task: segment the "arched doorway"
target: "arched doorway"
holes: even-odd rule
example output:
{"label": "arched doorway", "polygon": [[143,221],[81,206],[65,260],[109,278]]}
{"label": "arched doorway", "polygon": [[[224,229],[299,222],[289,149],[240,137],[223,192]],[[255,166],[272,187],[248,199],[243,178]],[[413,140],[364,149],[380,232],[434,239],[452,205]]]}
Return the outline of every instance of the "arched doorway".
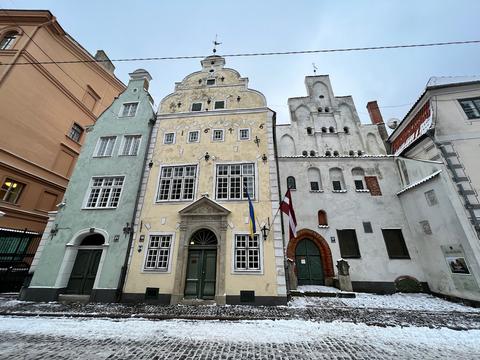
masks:
{"label": "arched doorway", "polygon": [[215,298],[216,268],[217,250],[217,237],[211,230],[205,229],[201,229],[193,233],[189,241],[188,258],[185,285],[185,298],[193,298],[210,300]]}
{"label": "arched doorway", "polygon": [[313,241],[307,238],[304,238],[297,243],[295,251],[295,261],[297,273],[297,277],[298,285],[324,285],[324,276],[321,256],[318,248]]}
{"label": "arched doorway", "polygon": [[68,283],[66,290],[66,294],[71,294],[90,295],[94,284],[103,249],[100,247],[104,244],[105,240],[103,235],[94,232],[93,234],[86,236],[79,245],[78,250]]}

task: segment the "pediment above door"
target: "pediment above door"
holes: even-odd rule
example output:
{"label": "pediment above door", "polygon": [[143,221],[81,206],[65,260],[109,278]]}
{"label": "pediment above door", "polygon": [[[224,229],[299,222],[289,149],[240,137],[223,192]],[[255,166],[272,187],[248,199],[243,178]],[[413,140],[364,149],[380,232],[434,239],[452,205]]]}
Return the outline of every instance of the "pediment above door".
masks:
{"label": "pediment above door", "polygon": [[203,197],[179,211],[180,216],[203,216],[207,215],[212,216],[226,216],[230,214],[230,210],[229,210],[216,202],[212,200],[207,197]]}

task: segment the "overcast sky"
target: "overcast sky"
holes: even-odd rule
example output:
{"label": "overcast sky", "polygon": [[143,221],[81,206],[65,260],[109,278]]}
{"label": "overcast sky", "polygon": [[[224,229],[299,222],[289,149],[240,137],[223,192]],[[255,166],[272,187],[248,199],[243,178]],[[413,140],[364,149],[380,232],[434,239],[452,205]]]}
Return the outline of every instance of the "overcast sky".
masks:
{"label": "overcast sky", "polygon": [[[51,11],[65,30],[93,54],[99,49],[104,49],[111,59],[120,58],[211,54],[212,41],[217,33],[222,44],[217,54],[320,49],[437,42],[480,39],[480,1],[476,0],[289,0],[192,1],[103,0],[60,1],[34,0],[1,0],[1,8],[47,9]],[[277,112],[277,121],[281,123],[290,122],[286,99],[306,95],[304,76],[313,75],[312,62],[318,66],[317,74],[329,74],[336,96],[352,95],[362,122],[370,122],[365,106],[368,101],[377,99],[386,120],[392,117],[402,118],[421,93],[431,76],[445,76],[480,75],[480,44],[439,47],[309,55],[290,55],[244,58],[227,58],[227,66],[235,69],[249,79],[249,86],[265,94],[269,107]],[[130,72],[138,68],[146,68],[153,77],[150,90],[157,105],[164,96],[173,91],[174,83],[200,68],[199,59],[170,61],[115,63],[117,76],[126,83]]]}

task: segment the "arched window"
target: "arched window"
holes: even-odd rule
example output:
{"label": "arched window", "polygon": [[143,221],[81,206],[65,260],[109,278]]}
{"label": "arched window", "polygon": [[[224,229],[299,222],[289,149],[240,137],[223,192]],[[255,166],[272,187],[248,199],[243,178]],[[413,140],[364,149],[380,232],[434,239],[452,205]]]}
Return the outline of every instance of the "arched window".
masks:
{"label": "arched window", "polygon": [[317,109],[319,113],[323,111],[322,107],[318,107],[318,109]]}
{"label": "arched window", "polygon": [[325,154],[325,156],[329,156],[327,157],[331,156],[331,152],[330,151],[326,151]]}
{"label": "arched window", "polygon": [[350,156],[354,156],[355,154],[356,153],[352,150],[350,150],[349,153]]}
{"label": "arched window", "polygon": [[310,156],[315,156],[316,154],[314,150],[311,150],[310,152]]}
{"label": "arched window", "polygon": [[103,245],[105,241],[105,239],[103,235],[97,233],[93,233],[93,234],[86,236],[82,241],[80,245],[81,246],[96,246]]}
{"label": "arched window", "polygon": [[308,153],[305,149],[303,152],[302,150],[302,154],[304,157],[308,156]]}
{"label": "arched window", "polygon": [[332,184],[332,188],[334,192],[345,192],[346,190],[343,174],[343,171],[339,168],[332,168],[329,170],[330,180]]}
{"label": "arched window", "polygon": [[362,191],[365,190],[364,176],[365,176],[364,171],[362,168],[358,167],[352,169],[352,175],[356,191],[357,190],[358,192],[358,190]]}
{"label": "arched window", "polygon": [[330,126],[332,127],[329,127],[329,131],[330,133],[334,133],[335,129],[334,131],[334,127]]}
{"label": "arched window", "polygon": [[334,151],[333,154],[335,156],[339,156],[339,152],[338,151]]}
{"label": "arched window", "polygon": [[362,150],[358,150],[357,153],[358,157],[359,156],[363,155],[363,151]]}
{"label": "arched window", "polygon": [[313,129],[311,127],[307,127],[307,134],[309,135],[313,135]]}
{"label": "arched window", "polygon": [[329,112],[329,107],[325,107],[325,112]]}
{"label": "arched window", "polygon": [[296,181],[294,177],[292,176],[288,176],[287,179],[287,189],[294,189],[295,191],[296,187]]}
{"label": "arched window", "polygon": [[322,187],[321,180],[320,172],[318,168],[314,167],[310,167],[307,172],[308,179],[310,186],[310,191],[320,191]]}
{"label": "arched window", "polygon": [[318,225],[321,226],[328,226],[327,214],[326,213],[324,210],[319,210],[318,213]]}
{"label": "arched window", "polygon": [[19,34],[16,31],[12,31],[5,34],[0,41],[0,50],[4,50],[11,49],[13,46],[15,41]]}
{"label": "arched window", "polygon": [[322,133],[326,133],[327,132],[327,128],[326,127],[322,127],[321,129]]}

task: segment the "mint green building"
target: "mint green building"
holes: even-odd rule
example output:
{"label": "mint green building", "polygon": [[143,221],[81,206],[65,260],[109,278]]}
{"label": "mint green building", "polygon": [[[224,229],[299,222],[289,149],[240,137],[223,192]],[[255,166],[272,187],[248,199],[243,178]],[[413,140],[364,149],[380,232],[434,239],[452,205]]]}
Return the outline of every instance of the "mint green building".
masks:
{"label": "mint green building", "polygon": [[51,301],[71,297],[88,301],[112,302],[118,299],[126,269],[126,257],[132,240],[134,216],[138,201],[142,179],[149,169],[146,159],[155,120],[153,101],[148,92],[148,87],[151,77],[147,71],[140,69],[130,74],[130,80],[127,88],[98,119],[94,125],[86,131],[86,138],[63,200],[58,206],[58,211],[50,213],[50,219],[31,268],[31,282],[23,288],[20,295],[21,299],[37,301]]}

